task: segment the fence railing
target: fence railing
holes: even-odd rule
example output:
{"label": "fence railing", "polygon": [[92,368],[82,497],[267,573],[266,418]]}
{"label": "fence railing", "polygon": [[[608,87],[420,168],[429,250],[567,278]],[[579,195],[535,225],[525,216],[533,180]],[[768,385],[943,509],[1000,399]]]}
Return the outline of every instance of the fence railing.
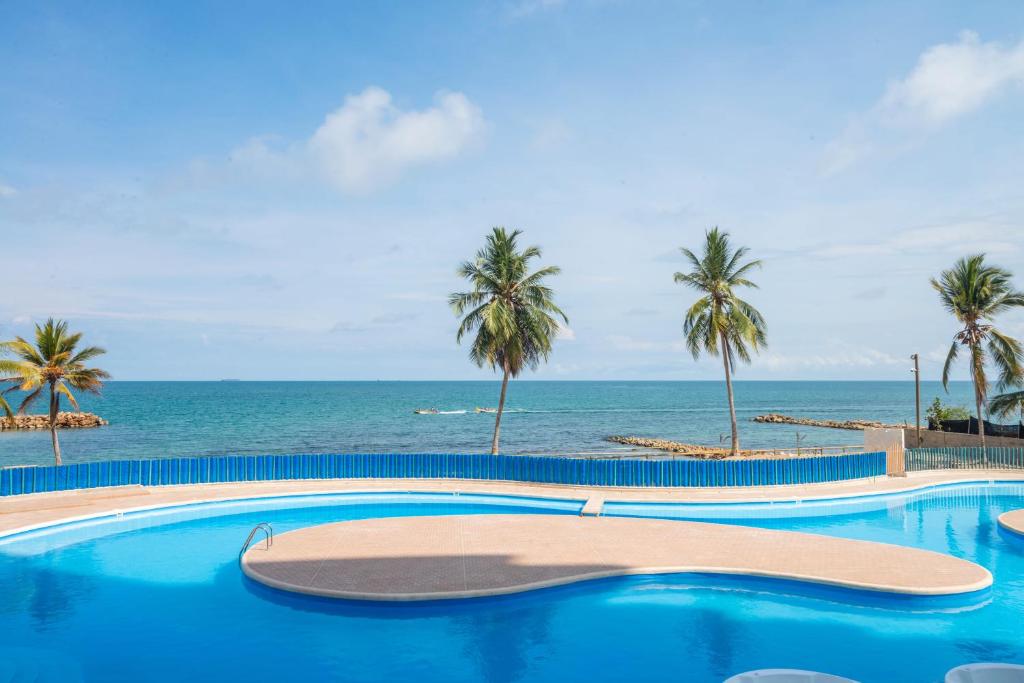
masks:
{"label": "fence railing", "polygon": [[938,469],[1008,469],[1019,470],[1024,469],[1024,448],[1006,448],[1002,447],[986,448],[984,454],[980,447],[946,447],[944,448],[912,448],[905,451],[906,470],[911,471]]}
{"label": "fence railing", "polygon": [[158,486],[208,483],[319,479],[384,478],[490,480],[592,486],[649,487],[697,487],[805,484],[885,475],[885,453],[864,453],[849,455],[785,459],[700,460],[680,459],[650,460],[605,460],[569,457],[531,456],[496,456],[480,454],[319,454],[203,457],[107,461],[63,465],[0,469],[0,496],[126,485]]}

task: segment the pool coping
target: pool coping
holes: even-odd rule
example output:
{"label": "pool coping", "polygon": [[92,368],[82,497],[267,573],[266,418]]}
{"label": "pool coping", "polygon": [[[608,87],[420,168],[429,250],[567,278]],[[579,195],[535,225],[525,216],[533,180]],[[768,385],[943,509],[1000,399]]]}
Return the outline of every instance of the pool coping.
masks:
{"label": "pool coping", "polygon": [[592,515],[598,515],[604,503],[665,503],[712,505],[828,502],[908,493],[937,487],[963,484],[1024,483],[1024,472],[1000,470],[925,471],[898,478],[882,477],[829,483],[762,487],[678,488],[616,488],[470,480],[383,479],[297,480],[150,487],[134,486],[102,488],[11,496],[0,499],[0,538],[60,524],[90,520],[120,513],[133,513],[199,504],[317,495],[352,494],[464,493],[578,501]]}

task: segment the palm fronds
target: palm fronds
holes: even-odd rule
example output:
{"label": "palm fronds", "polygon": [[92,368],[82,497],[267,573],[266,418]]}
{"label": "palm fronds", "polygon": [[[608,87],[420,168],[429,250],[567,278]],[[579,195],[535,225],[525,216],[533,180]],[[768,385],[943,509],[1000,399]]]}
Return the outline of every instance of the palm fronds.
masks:
{"label": "palm fronds", "polygon": [[559,329],[559,319],[566,323],[568,319],[554,301],[554,291],[544,284],[545,279],[560,273],[558,266],[547,266],[530,273],[529,263],[542,255],[540,248],[533,245],[520,251],[517,244],[521,231],[495,227],[487,238],[485,247],[478,251],[475,260],[463,263],[456,272],[473,286],[470,291],[453,293],[448,299],[455,315],[462,317],[457,333],[457,340],[475,332],[476,336],[470,348],[470,357],[476,365],[508,369],[514,378],[526,367],[534,368],[551,353],[552,343]]}

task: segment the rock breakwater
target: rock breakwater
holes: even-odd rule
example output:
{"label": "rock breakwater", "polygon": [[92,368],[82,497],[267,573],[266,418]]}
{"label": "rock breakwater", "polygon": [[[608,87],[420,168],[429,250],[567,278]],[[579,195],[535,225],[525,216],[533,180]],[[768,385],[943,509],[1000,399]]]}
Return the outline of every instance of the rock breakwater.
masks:
{"label": "rock breakwater", "polygon": [[[730,457],[730,449],[675,442],[669,440],[643,437],[614,435],[605,438],[610,442],[643,448],[653,449],[690,457],[710,459],[724,459]],[[763,451],[741,451],[741,456],[748,456],[765,452]]]}
{"label": "rock breakwater", "polygon": [[[92,413],[78,412],[59,412],[57,418],[57,425],[58,429],[81,428],[89,428],[107,425],[108,421]],[[47,415],[15,415],[12,419],[4,417],[0,412],[0,431],[17,429],[22,430],[44,430],[49,429],[49,419]]]}
{"label": "rock breakwater", "polygon": [[868,420],[847,420],[843,421],[831,420],[824,420],[794,417],[775,413],[760,415],[753,418],[753,422],[776,424],[788,424],[838,429],[853,430],[897,428],[902,428],[906,426],[902,424],[890,424]]}

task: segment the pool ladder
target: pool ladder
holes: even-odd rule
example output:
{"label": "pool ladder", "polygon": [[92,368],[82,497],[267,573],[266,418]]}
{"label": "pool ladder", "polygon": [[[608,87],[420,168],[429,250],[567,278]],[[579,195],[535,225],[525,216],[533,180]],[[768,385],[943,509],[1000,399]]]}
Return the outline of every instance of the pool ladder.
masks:
{"label": "pool ladder", "polygon": [[239,552],[238,558],[240,562],[244,554],[250,546],[258,532],[263,531],[265,535],[266,548],[269,549],[273,544],[274,533],[271,525],[266,522],[262,522],[253,527]]}

